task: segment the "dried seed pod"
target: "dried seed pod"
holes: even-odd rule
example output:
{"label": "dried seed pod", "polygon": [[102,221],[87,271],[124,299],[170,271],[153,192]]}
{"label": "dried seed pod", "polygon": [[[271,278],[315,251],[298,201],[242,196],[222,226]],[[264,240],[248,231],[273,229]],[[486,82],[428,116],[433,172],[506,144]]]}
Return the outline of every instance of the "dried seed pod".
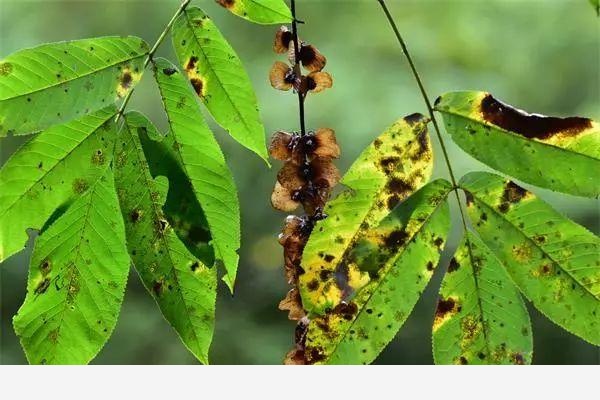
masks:
{"label": "dried seed pod", "polygon": [[[316,72],[320,71],[325,67],[326,63],[326,57],[314,46],[308,44],[304,42],[300,42],[299,45],[300,49],[299,54],[299,61],[305,69],[311,72]],[[295,47],[293,41],[289,45],[288,55],[288,59],[291,64],[296,64],[296,56]]]}
{"label": "dried seed pod", "polygon": [[308,91],[318,93],[328,88],[331,88],[333,84],[332,78],[330,74],[326,72],[313,72],[308,75],[301,78],[300,89],[301,92],[305,93]]}
{"label": "dried seed pod", "polygon": [[292,192],[283,186],[278,182],[276,182],[271,197],[271,203],[274,208],[282,211],[289,212],[293,211],[300,205],[300,201],[292,199]]}
{"label": "dried seed pod", "polygon": [[301,298],[299,292],[297,288],[292,288],[286,295],[286,296],[279,304],[279,309],[283,311],[288,311],[288,318],[291,320],[299,320],[305,317],[306,314],[303,308]]}
{"label": "dried seed pod", "polygon": [[272,87],[278,90],[288,91],[297,84],[297,80],[296,75],[291,67],[285,63],[280,61],[276,61],[270,71],[269,75],[269,79]]}
{"label": "dried seed pod", "polygon": [[299,165],[292,162],[286,162],[278,174],[277,178],[279,183],[291,192],[299,190],[308,185],[309,182],[315,185],[320,185],[322,188],[324,182],[328,188],[334,187],[340,179],[340,174],[338,168],[328,159],[316,158],[309,162]]}
{"label": "dried seed pod", "polygon": [[276,33],[274,42],[273,49],[276,53],[281,54],[285,53],[288,51],[293,38],[292,32],[289,30],[287,26],[281,26]]}
{"label": "dried seed pod", "polygon": [[328,128],[321,128],[316,131],[314,138],[315,142],[316,140],[316,145],[313,151],[314,156],[325,158],[339,158],[340,154],[340,149],[336,139],[335,133],[332,129]]}
{"label": "dried seed pod", "polygon": [[277,131],[272,135],[268,150],[270,155],[275,159],[283,161],[288,161],[292,158],[292,154],[294,146],[293,140],[295,135],[284,131]]}

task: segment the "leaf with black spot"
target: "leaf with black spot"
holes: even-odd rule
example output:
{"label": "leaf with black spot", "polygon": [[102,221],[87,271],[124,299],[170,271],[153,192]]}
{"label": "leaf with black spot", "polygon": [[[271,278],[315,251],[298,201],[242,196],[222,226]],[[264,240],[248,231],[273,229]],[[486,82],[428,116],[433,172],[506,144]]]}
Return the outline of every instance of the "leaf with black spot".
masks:
{"label": "leaf with black spot", "polygon": [[163,104],[169,120],[170,132],[164,140],[169,144],[177,164],[186,175],[196,199],[201,206],[209,228],[216,264],[223,266],[226,272],[223,279],[232,291],[237,271],[239,257],[237,252],[240,246],[240,212],[237,191],[232,174],[217,141],[207,124],[198,106],[197,99],[183,74],[177,73],[169,75],[163,72],[166,68],[177,68],[166,59],[158,58],[153,61],[155,77],[158,84]]}
{"label": "leaf with black spot", "polygon": [[598,256],[600,252],[600,239],[585,228],[566,218],[532,193],[497,175],[484,172],[472,172],[461,179],[460,186],[470,194],[471,200],[468,204],[467,209],[474,227],[483,241],[502,262],[512,279],[522,292],[541,312],[558,325],[595,345],[600,345],[600,264]]}
{"label": "leaf with black spot", "polygon": [[110,336],[116,324],[123,299],[130,263],[125,244],[125,233],[111,169],[105,166],[103,175],[92,184],[87,192],[76,199],[64,213],[37,238],[31,258],[26,298],[13,321],[16,334],[19,338],[30,364],[86,364],[96,356]]}
{"label": "leaf with black spot", "polygon": [[117,163],[115,173],[116,185],[126,230],[127,246],[133,264],[149,293],[153,296],[167,320],[177,332],[183,342],[201,362],[208,363],[208,352],[214,329],[216,293],[217,281],[216,268],[208,268],[214,260],[210,256],[200,260],[191,253],[177,236],[163,209],[167,196],[169,182],[164,175],[153,179],[138,133],[156,130],[141,113],[126,113],[125,118],[126,123],[121,130],[116,152]]}
{"label": "leaf with black spot", "polygon": [[[305,363],[356,364],[370,364],[393,338],[409,316],[433,274],[433,266],[437,265],[450,227],[450,214],[446,198],[451,189],[450,183],[444,180],[436,180],[424,186],[397,207],[377,225],[363,233],[351,248],[334,274],[334,281],[318,281],[320,293],[344,300],[321,315],[311,315],[306,341]],[[351,266],[371,277],[364,287],[356,291],[349,290],[347,283],[352,272]]]}
{"label": "leaf with black spot", "polygon": [[125,97],[142,76],[144,59],[148,52],[148,46],[142,39],[131,36],[124,37],[104,37],[46,44],[16,52],[0,61],[0,137],[10,134],[20,135],[37,132],[53,125],[67,122],[106,107]]}
{"label": "leaf with black spot", "polygon": [[533,347],[531,323],[524,303],[519,292],[499,261],[481,240],[471,232],[467,232],[451,260],[441,286],[438,303],[433,325],[433,355],[436,364],[531,364]]}
{"label": "leaf with black spot", "polygon": [[[365,231],[374,226],[398,204],[428,181],[433,167],[433,156],[427,129],[428,119],[420,114],[413,114],[397,121],[370,144],[360,155],[340,181],[347,189],[328,203],[324,212],[330,217],[319,222],[312,234],[303,255],[303,267],[306,273],[300,276],[300,287],[305,308],[311,312],[321,312],[327,308],[335,307],[341,300],[319,290],[307,291],[306,285],[326,270],[332,276],[347,251]],[[321,255],[324,251],[332,257],[327,261]],[[361,283],[357,280],[352,286]]]}
{"label": "leaf with black spot", "polygon": [[497,170],[531,184],[557,191],[580,196],[595,197],[600,196],[600,180],[597,175],[600,170],[600,123],[587,118],[577,117],[559,118],[527,113],[495,99],[490,93],[470,91],[472,92],[451,92],[443,95],[436,101],[435,109],[443,114],[447,131],[451,134],[454,141],[464,150],[480,161]]}
{"label": "leaf with black spot", "polygon": [[200,8],[187,8],[176,20],[172,29],[173,44],[179,62],[199,97],[217,123],[225,129],[235,140],[267,161],[268,157],[266,152],[264,128],[259,115],[256,96],[247,73],[234,49],[223,36],[213,21]]}
{"label": "leaf with black spot", "polygon": [[49,218],[64,210],[68,205],[87,191],[104,172],[106,166],[111,162],[113,149],[117,134],[114,122],[116,110],[113,106],[64,124],[51,127],[34,137],[13,154],[0,170],[0,250],[0,262],[23,249],[28,237],[26,232],[28,228],[41,229]]}

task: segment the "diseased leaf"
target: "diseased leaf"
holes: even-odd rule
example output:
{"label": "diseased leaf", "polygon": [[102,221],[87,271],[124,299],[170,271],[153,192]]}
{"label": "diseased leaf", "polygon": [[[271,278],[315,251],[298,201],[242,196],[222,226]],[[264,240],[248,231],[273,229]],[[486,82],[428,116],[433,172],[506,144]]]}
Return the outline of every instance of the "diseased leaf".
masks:
{"label": "diseased leaf", "polygon": [[[345,259],[344,267],[354,265],[358,270],[367,272],[371,279],[365,287],[347,297],[329,312],[322,316],[316,316],[309,323],[306,341],[305,359],[309,363],[350,364],[367,364],[373,361],[392,339],[406,320],[430,279],[437,264],[450,226],[449,209],[446,198],[451,189],[451,184],[444,180],[436,180],[426,185],[397,207],[377,225],[365,232],[354,242]],[[338,281],[346,281],[345,270],[343,266],[336,274]],[[321,283],[317,281],[315,285],[319,291]]]}
{"label": "diseased leaf", "polygon": [[290,10],[283,0],[216,0],[219,4],[234,14],[253,22],[261,24],[265,24],[288,23],[292,21],[292,16]]}
{"label": "diseased leaf", "polygon": [[26,228],[40,229],[52,214],[59,208],[65,208],[75,199],[83,194],[103,173],[111,159],[116,135],[115,126],[113,122],[116,112],[113,106],[65,124],[49,128],[28,142],[12,155],[0,171],[0,249],[0,262],[21,250],[27,241]]}
{"label": "diseased leaf", "polygon": [[31,260],[26,299],[14,319],[14,327],[24,349],[29,362],[33,364],[86,364],[99,352],[115,327],[123,298],[130,263],[125,244],[125,233],[114,185],[112,171],[105,167],[105,173],[80,197],[45,231],[37,238]]}
{"label": "diseased leaf", "polygon": [[168,184],[169,188],[166,201],[162,208],[169,223],[181,241],[185,244],[189,251],[207,266],[212,266],[215,262],[213,247],[209,244],[212,239],[207,220],[190,182],[181,164],[176,145],[173,140],[174,136],[161,134],[151,122],[139,113],[133,112],[128,113],[127,122],[131,130],[135,130],[142,145],[151,175],[155,178],[161,176],[168,178]]}
{"label": "diseased leaf", "polygon": [[520,294],[501,264],[483,242],[474,234],[467,232],[450,263],[442,283],[433,328],[433,356],[436,364],[531,364],[533,349],[531,323]]}
{"label": "diseased leaf", "polygon": [[200,8],[188,8],[176,21],[172,29],[173,43],[178,59],[198,95],[216,121],[220,125],[237,141],[267,161],[267,155],[265,143],[264,128],[260,120],[256,97],[249,78],[239,58],[234,50],[222,35],[212,20]]}
{"label": "diseased leaf", "polygon": [[[348,189],[326,205],[325,212],[330,217],[319,222],[313,231],[302,256],[302,266],[305,271],[300,277],[300,287],[304,307],[308,312],[321,313],[327,308],[333,308],[343,300],[343,291],[335,283],[334,277],[336,272],[346,262],[347,251],[353,247],[356,240],[370,228],[374,226],[398,204],[426,182],[432,174],[433,160],[427,126],[428,119],[420,114],[413,114],[397,121],[367,147],[350,168],[340,182]],[[348,287],[356,290],[368,280],[368,276],[358,273],[354,267],[349,266],[351,272]],[[315,280],[321,283],[319,290],[308,290]]]}
{"label": "diseased leaf", "polygon": [[124,96],[142,78],[144,57],[148,54],[148,45],[141,38],[129,37],[105,37],[47,44],[19,51],[10,55],[0,62],[0,137],[10,134],[16,135],[33,133],[57,124],[63,123],[108,106]]}
{"label": "diseased leaf", "polygon": [[600,345],[600,265],[598,257],[600,253],[600,239],[581,226],[567,219],[531,193],[498,175],[482,172],[473,172],[462,178],[460,185],[468,194],[468,212],[481,238],[503,263],[513,280],[528,299],[543,313],[553,321],[567,330],[596,345]]}
{"label": "diseased leaf", "polygon": [[129,113],[125,115],[126,123],[120,133],[115,179],[127,236],[127,247],[133,263],[147,289],[156,301],[165,317],[177,332],[186,346],[203,363],[208,363],[208,352],[214,328],[216,293],[216,268],[207,268],[205,264],[190,253],[176,235],[166,218],[162,208],[166,198],[168,183],[167,178],[159,177],[155,181],[151,175],[137,131],[142,126],[147,126],[151,123],[140,113]]}
{"label": "diseased leaf", "polygon": [[453,92],[442,95],[436,102],[436,110],[443,113],[446,129],[461,148],[480,161],[502,172],[534,185],[579,196],[596,197],[600,195],[600,181],[597,177],[597,171],[600,171],[600,124],[587,118],[574,117],[566,118],[547,117],[537,114],[529,114],[498,101],[487,92]]}
{"label": "diseased leaf", "polygon": [[227,273],[223,278],[232,291],[235,279],[239,257],[237,253],[240,245],[240,213],[237,192],[232,175],[217,142],[202,116],[195,97],[187,81],[174,65],[164,59],[156,59],[154,63],[155,75],[161,94],[164,107],[168,116],[171,130],[166,139],[177,155],[178,162],[185,172],[206,217],[212,237],[212,244],[217,261],[224,266]]}

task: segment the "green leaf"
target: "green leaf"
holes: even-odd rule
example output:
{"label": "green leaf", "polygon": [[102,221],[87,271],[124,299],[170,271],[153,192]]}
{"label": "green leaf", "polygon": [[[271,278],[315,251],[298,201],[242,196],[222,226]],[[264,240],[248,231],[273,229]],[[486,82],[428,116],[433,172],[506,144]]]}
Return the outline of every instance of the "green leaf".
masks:
{"label": "green leaf", "polygon": [[[433,160],[427,126],[428,119],[420,114],[413,114],[397,121],[369,145],[356,160],[340,181],[347,189],[326,205],[325,213],[330,217],[317,224],[310,237],[302,256],[302,266],[305,271],[300,277],[300,289],[305,309],[310,312],[321,313],[327,308],[334,308],[341,300],[342,294],[333,281],[333,276],[358,238],[370,228],[374,226],[398,204],[426,182],[432,174]],[[353,267],[349,285],[355,289],[365,284],[368,277],[355,271]],[[315,279],[322,282],[320,290],[308,290]],[[322,281],[321,276],[330,276]]]}
{"label": "green leaf", "polygon": [[110,107],[66,124],[52,127],[44,131],[21,147],[6,163],[0,170],[0,244],[0,262],[22,250],[27,240],[26,228],[40,229],[52,214],[59,208],[66,208],[68,204],[85,192],[104,172],[106,166],[111,160],[116,135],[115,126],[113,122],[116,112],[115,107]]}
{"label": "green leaf", "polygon": [[130,263],[126,248],[124,227],[115,190],[111,168],[105,168],[105,173],[85,194],[80,197],[44,232],[37,238],[31,260],[26,299],[14,319],[14,327],[24,349],[29,362],[33,364],[86,364],[100,351],[115,327],[123,298]]}
{"label": "green leaf", "polygon": [[223,265],[227,273],[223,278],[232,291],[236,275],[239,257],[237,253],[240,245],[240,213],[237,192],[232,175],[217,142],[202,116],[195,97],[187,81],[174,65],[164,59],[156,59],[154,63],[155,75],[169,122],[171,130],[166,139],[177,155],[179,163],[188,177],[194,192],[205,214],[212,237],[212,244],[217,262]]}
{"label": "green leaf", "polygon": [[292,21],[292,16],[290,10],[283,0],[216,0],[219,4],[234,14],[253,22],[261,24],[265,24],[288,23]]}
{"label": "green leaf", "polygon": [[[449,209],[446,198],[452,187],[446,180],[436,180],[426,185],[397,207],[375,227],[367,231],[352,246],[343,265],[354,265],[370,274],[370,282],[356,293],[348,293],[344,301],[323,316],[312,318],[308,327],[305,355],[309,363],[352,364],[371,363],[392,339],[406,320],[430,279],[437,264],[450,226]],[[345,272],[342,266],[336,275],[344,279]]]}
{"label": "green leaf", "polygon": [[145,286],[156,301],[165,317],[177,332],[188,349],[203,363],[208,363],[208,352],[213,335],[216,294],[216,268],[207,268],[203,262],[192,255],[178,238],[167,220],[162,208],[166,198],[168,183],[167,178],[159,177],[155,181],[151,175],[137,131],[140,126],[151,125],[144,116],[138,113],[129,113],[125,115],[126,123],[120,133],[120,139],[117,149],[117,166],[115,174],[116,185],[126,230],[127,247],[133,263]]}
{"label": "green leaf", "polygon": [[153,177],[163,176],[167,178],[169,188],[166,201],[162,207],[169,223],[180,239],[192,253],[207,266],[212,266],[215,261],[213,248],[209,244],[212,238],[208,224],[201,206],[197,199],[192,186],[180,162],[173,140],[173,135],[162,135],[151,122],[139,113],[133,112],[128,114],[127,122],[131,130],[135,130],[143,148],[150,172]]}
{"label": "green leaf", "polygon": [[265,144],[264,128],[259,115],[256,97],[249,78],[239,58],[231,46],[222,35],[212,20],[200,8],[189,8],[179,16],[172,29],[173,43],[177,56],[196,92],[213,117],[235,140],[267,161],[267,154]]}
{"label": "green leaf", "polygon": [[531,193],[498,175],[481,172],[474,172],[464,176],[460,184],[467,192],[468,212],[481,238],[503,263],[513,280],[528,299],[550,319],[567,330],[596,345],[600,345],[600,264],[597,257],[600,252],[600,239],[583,227],[567,219]]}
{"label": "green leaf", "polygon": [[124,96],[142,77],[144,57],[148,52],[148,46],[142,39],[135,37],[103,37],[97,38],[46,44],[14,53],[0,61],[0,138],[9,134],[27,134],[39,131],[53,125],[63,123],[108,106]]}
{"label": "green leaf", "polygon": [[600,181],[597,177],[597,173],[600,169],[600,124],[589,119],[577,117],[563,118],[547,117],[536,114],[529,114],[496,100],[488,92],[453,92],[442,95],[436,102],[436,110],[443,113],[446,128],[456,143],[464,150],[480,161],[497,170],[531,184],[561,192],[582,196],[595,197],[600,196]]}
{"label": "green leaf", "polygon": [[533,350],[531,322],[519,292],[512,282],[501,264],[483,242],[471,232],[467,232],[452,259],[442,282],[433,328],[433,356],[436,364],[530,364]]}

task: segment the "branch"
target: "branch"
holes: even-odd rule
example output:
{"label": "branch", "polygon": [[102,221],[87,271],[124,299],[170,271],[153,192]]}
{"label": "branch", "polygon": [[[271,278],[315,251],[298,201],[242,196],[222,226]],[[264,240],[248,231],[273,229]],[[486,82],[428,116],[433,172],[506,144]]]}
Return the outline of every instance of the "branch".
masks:
{"label": "branch", "polygon": [[[298,79],[301,77],[300,59],[300,50],[298,37],[297,30],[297,23],[305,23],[296,19],[295,6],[295,0],[291,0],[292,26],[292,33],[294,44],[295,62],[294,69],[294,73]],[[301,134],[305,135],[306,131],[305,124],[304,107],[304,103],[305,97],[300,90],[298,90],[299,114],[300,123],[301,129]]]}

